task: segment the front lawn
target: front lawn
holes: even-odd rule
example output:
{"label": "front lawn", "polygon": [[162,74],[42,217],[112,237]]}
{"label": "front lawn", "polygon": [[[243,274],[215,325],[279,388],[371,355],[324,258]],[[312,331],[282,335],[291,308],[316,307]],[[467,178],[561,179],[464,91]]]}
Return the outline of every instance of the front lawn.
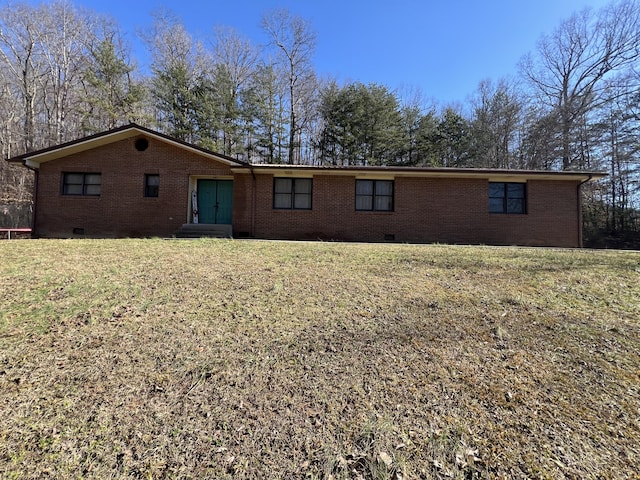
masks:
{"label": "front lawn", "polygon": [[494,478],[639,478],[640,451],[640,254],[633,252],[472,247],[209,240],[175,241],[147,240],[0,241],[0,478],[363,478],[367,479]]}

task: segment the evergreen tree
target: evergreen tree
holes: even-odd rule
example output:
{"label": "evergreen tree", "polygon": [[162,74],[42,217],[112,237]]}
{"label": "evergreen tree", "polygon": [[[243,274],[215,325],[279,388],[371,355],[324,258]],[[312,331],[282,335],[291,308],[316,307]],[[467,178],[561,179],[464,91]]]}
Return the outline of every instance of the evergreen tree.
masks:
{"label": "evergreen tree", "polygon": [[468,122],[462,115],[449,106],[444,112],[438,124],[434,140],[434,145],[436,152],[436,160],[440,166],[461,168],[472,166],[472,162],[470,154],[470,130]]}
{"label": "evergreen tree", "polygon": [[201,46],[195,43],[180,23],[168,16],[159,16],[155,22],[153,34],[147,37],[147,42],[152,52],[153,58],[152,66],[151,93],[156,111],[156,119],[161,128],[171,135],[179,139],[198,144],[211,142],[208,126],[199,123],[203,118],[202,113],[208,109],[212,90],[210,71],[206,68],[210,64]]}
{"label": "evergreen tree", "polygon": [[495,84],[489,80],[480,82],[474,103],[473,117],[470,122],[472,147],[473,166],[495,168],[511,168],[515,166],[517,155],[517,135],[521,120],[522,104],[516,96],[513,87],[503,80]]}
{"label": "evergreen tree", "polygon": [[83,130],[88,133],[96,133],[105,129],[111,129],[123,124],[140,120],[140,104],[144,98],[145,91],[144,87],[133,80],[132,75],[134,68],[126,60],[122,51],[117,48],[114,39],[116,33],[112,33],[106,38],[97,42],[96,46],[90,49],[91,57],[91,66],[85,71],[86,105],[84,111]]}
{"label": "evergreen tree", "polygon": [[339,89],[333,84],[326,87],[323,93],[320,109],[323,127],[321,132],[320,147],[325,161],[332,164],[351,165],[383,165],[397,162],[401,158],[402,136],[402,121],[398,99],[383,86],[355,83]]}
{"label": "evergreen tree", "polygon": [[434,110],[431,110],[419,118],[418,121],[416,136],[416,166],[440,166],[441,162],[437,147],[438,137],[438,131],[439,119]]}

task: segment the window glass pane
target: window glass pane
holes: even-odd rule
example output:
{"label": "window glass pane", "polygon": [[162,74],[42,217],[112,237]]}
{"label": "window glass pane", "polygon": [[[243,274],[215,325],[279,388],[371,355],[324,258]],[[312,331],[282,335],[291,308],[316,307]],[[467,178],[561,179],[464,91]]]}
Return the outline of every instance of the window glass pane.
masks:
{"label": "window glass pane", "polygon": [[276,193],[274,196],[274,208],[281,209],[291,209],[291,202],[292,194],[282,194]]}
{"label": "window glass pane", "polygon": [[372,210],[373,208],[373,196],[361,195],[357,195],[356,198],[356,210]]}
{"label": "window glass pane", "polygon": [[101,175],[99,174],[86,174],[85,177],[85,182],[86,184],[99,185],[101,184]]}
{"label": "window glass pane", "polygon": [[376,195],[393,195],[393,182],[391,181],[377,181],[375,191],[376,191]]}
{"label": "window glass pane", "polygon": [[63,192],[64,194],[69,195],[82,195],[83,191],[83,187],[80,183],[80,185],[64,185]]}
{"label": "window glass pane", "polygon": [[503,198],[505,194],[505,192],[504,183],[489,183],[489,197],[496,198]]}
{"label": "window glass pane", "polygon": [[511,183],[507,184],[507,194],[508,198],[524,198],[524,193],[525,189],[523,183]]}
{"label": "window glass pane", "polygon": [[67,184],[78,184],[82,185],[84,177],[84,175],[82,174],[70,174],[68,173],[64,175],[64,183]]}
{"label": "window glass pane", "polygon": [[95,185],[86,185],[85,188],[85,194],[88,195],[100,195],[101,193],[101,186],[102,185],[99,184]]}
{"label": "window glass pane", "polygon": [[294,204],[293,208],[298,209],[311,209],[311,194],[296,194],[294,198]]}
{"label": "window glass pane", "polygon": [[508,199],[507,204],[507,213],[524,213],[524,200],[522,199]]}
{"label": "window glass pane", "polygon": [[145,177],[145,188],[144,193],[145,197],[159,197],[159,175],[155,174],[146,174]]}
{"label": "window glass pane", "polygon": [[276,178],[275,181],[275,193],[291,193],[292,191],[292,179],[284,178]]}
{"label": "window glass pane", "polygon": [[359,195],[373,195],[373,181],[369,180],[357,180],[356,183],[356,194]]}
{"label": "window glass pane", "polygon": [[492,213],[504,213],[504,203],[503,199],[499,198],[490,198],[489,201],[489,212]]}
{"label": "window glass pane", "polygon": [[381,211],[391,211],[392,209],[392,197],[390,196],[377,196],[375,200],[375,209]]}
{"label": "window glass pane", "polygon": [[300,193],[309,194],[311,193],[312,189],[312,180],[310,179],[295,179],[294,189],[296,194]]}

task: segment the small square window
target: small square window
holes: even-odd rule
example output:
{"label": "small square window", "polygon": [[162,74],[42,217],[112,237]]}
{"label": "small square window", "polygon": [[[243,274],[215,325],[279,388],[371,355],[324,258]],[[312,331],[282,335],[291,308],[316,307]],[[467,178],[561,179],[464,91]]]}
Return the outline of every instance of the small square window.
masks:
{"label": "small square window", "polygon": [[159,174],[145,174],[145,180],[144,197],[159,197]]}

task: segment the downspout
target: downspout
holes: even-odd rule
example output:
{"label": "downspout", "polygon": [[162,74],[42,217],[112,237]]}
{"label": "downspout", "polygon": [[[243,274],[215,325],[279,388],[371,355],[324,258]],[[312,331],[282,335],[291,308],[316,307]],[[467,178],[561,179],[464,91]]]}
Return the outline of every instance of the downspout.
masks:
{"label": "downspout", "polygon": [[583,225],[582,204],[581,189],[582,185],[592,180],[593,176],[592,174],[589,174],[588,179],[584,180],[577,185],[577,208],[578,230],[578,247],[583,249]]}
{"label": "downspout", "polygon": [[34,180],[33,203],[32,201],[33,209],[31,222],[32,238],[36,236],[35,230],[37,210],[38,187],[39,183],[39,170],[34,168]]}

